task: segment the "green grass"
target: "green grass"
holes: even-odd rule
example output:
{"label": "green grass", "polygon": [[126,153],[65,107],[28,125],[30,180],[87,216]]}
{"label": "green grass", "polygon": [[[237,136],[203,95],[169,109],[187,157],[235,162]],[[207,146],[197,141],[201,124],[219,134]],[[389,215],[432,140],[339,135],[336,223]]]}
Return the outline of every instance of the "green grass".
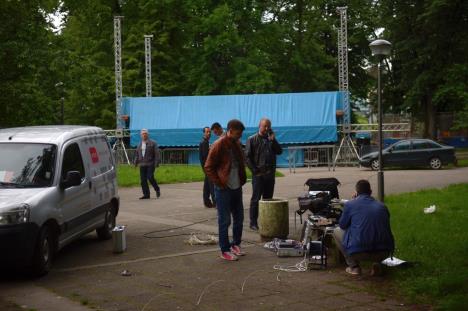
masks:
{"label": "green grass", "polygon": [[[203,171],[199,165],[163,165],[156,169],[156,179],[159,184],[181,183],[203,181],[204,177]],[[118,183],[120,187],[126,187],[139,186],[140,184],[139,168],[135,168],[134,166],[124,165],[119,165],[117,172]],[[283,174],[277,171],[275,176],[280,177],[284,176]],[[251,173],[247,168],[247,177],[251,179]]]}
{"label": "green grass", "polygon": [[[396,257],[416,263],[413,267],[405,269],[393,269],[389,276],[396,284],[398,289],[413,302],[420,303],[428,303],[440,310],[461,310],[468,306],[468,232],[465,227],[468,222],[468,184],[457,184],[440,190],[434,189],[385,197],[391,213],[392,228],[396,242]],[[422,209],[433,204],[437,206],[436,212],[432,214],[424,214]]]}

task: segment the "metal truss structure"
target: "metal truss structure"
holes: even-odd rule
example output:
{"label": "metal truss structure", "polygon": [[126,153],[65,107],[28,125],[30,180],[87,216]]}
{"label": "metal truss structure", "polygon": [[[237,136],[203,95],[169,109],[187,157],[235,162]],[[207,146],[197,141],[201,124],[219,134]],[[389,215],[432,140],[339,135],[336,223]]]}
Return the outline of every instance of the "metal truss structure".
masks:
{"label": "metal truss structure", "polygon": [[113,150],[122,149],[124,154],[126,158],[126,162],[130,165],[130,163],[123,139],[124,127],[121,110],[122,100],[122,71],[121,50],[122,46],[121,37],[121,21],[123,18],[123,16],[114,16],[114,35],[115,77],[116,103],[116,130],[110,132],[114,132],[114,143],[112,147]]}
{"label": "metal truss structure", "polygon": [[122,88],[122,74],[121,51],[121,20],[124,16],[114,16],[114,49],[115,55],[114,53],[115,59],[115,79],[116,101],[116,118],[117,128],[123,128],[121,117],[121,110]]}
{"label": "metal truss structure", "polygon": [[337,7],[337,11],[340,15],[340,27],[338,31],[338,69],[339,91],[341,91],[343,95],[343,108],[344,112],[343,121],[343,132],[349,132],[349,125],[351,121],[350,114],[349,92],[348,69],[348,56],[347,33],[347,7]]}
{"label": "metal truss structure", "polygon": [[[411,131],[411,127],[410,123],[386,123],[382,124],[382,131],[387,132],[409,132]],[[374,124],[350,124],[350,132],[354,133],[367,132],[378,132],[378,124],[376,123]]]}
{"label": "metal truss structure", "polygon": [[341,141],[333,162],[333,169],[335,169],[336,163],[340,158],[340,162],[351,163],[355,163],[359,156],[352,139],[350,135],[351,133],[351,128],[350,121],[351,123],[349,93],[348,68],[348,56],[347,33],[347,7],[337,7],[337,11],[340,16],[340,27],[338,31],[338,70],[339,90],[342,94],[343,98],[343,109],[344,111],[342,127],[342,136]]}
{"label": "metal truss structure", "polygon": [[152,95],[152,87],[151,60],[151,41],[153,37],[153,35],[144,35],[145,41],[145,63],[146,83],[146,97],[151,97]]}

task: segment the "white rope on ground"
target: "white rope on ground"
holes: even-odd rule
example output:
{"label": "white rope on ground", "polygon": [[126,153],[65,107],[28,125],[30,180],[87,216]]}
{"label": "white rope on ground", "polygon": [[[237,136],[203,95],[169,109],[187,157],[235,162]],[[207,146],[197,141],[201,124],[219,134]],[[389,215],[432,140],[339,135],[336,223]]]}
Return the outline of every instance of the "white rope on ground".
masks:
{"label": "white rope on ground", "polygon": [[276,278],[278,282],[282,282],[281,281],[279,277],[279,276],[281,272],[281,269],[278,273]]}
{"label": "white rope on ground", "polygon": [[308,261],[307,259],[303,259],[303,260],[299,262],[295,265],[291,266],[285,266],[277,265],[273,266],[273,269],[281,271],[290,272],[304,272],[308,270]]}
{"label": "white rope on ground", "polygon": [[142,311],[144,311],[149,304],[156,298],[160,296],[167,294],[165,293],[162,293],[158,294],[154,296],[145,304],[141,310]]}
{"label": "white rope on ground", "polygon": [[196,304],[197,306],[199,305],[206,290],[213,285],[220,282],[224,282],[226,280],[219,280],[215,281],[211,283],[202,290],[204,291],[202,291]]}
{"label": "white rope on ground", "polygon": [[189,239],[183,242],[187,243],[185,244],[196,245],[214,245],[218,243],[218,238],[214,235],[210,235],[212,234],[205,235],[207,239],[203,239],[199,237],[202,234],[197,235],[196,233],[191,233]]}
{"label": "white rope on ground", "polygon": [[257,272],[264,271],[266,270],[257,270],[252,272],[244,279],[241,289],[241,293],[245,292],[244,291],[244,287],[246,283],[246,282],[250,276]]}

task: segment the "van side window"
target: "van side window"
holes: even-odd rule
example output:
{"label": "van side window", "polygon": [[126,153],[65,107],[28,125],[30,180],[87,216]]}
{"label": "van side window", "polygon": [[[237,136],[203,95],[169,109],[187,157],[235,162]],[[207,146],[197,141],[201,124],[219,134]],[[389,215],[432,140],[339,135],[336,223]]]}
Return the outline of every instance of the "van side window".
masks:
{"label": "van side window", "polygon": [[67,147],[64,153],[63,159],[61,177],[62,175],[62,180],[66,177],[66,173],[70,171],[79,171],[82,178],[85,176],[84,166],[81,154],[79,147],[77,143],[73,143]]}

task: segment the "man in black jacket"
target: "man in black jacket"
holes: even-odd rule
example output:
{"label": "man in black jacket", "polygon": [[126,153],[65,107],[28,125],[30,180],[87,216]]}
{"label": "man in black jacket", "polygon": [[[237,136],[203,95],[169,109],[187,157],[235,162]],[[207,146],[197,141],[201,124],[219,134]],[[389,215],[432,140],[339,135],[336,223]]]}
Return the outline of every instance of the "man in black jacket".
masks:
{"label": "man in black jacket", "polygon": [[[211,129],[208,127],[203,127],[203,138],[199,145],[199,156],[201,165],[204,172],[205,172],[204,168],[206,160],[208,156],[209,150],[209,142],[211,135]],[[203,201],[205,207],[210,208],[216,207],[216,204],[214,192],[214,186],[205,173],[205,176],[203,190]],[[211,200],[209,199],[211,195]]]}
{"label": "man in black jacket", "polygon": [[248,138],[246,144],[246,150],[247,164],[252,172],[252,183],[253,191],[250,204],[250,229],[257,231],[258,229],[258,206],[260,198],[269,199],[273,197],[275,180],[276,162],[276,156],[282,153],[282,149],[275,137],[274,133],[271,129],[271,121],[266,118],[262,118],[259,125],[259,129],[258,133]]}
{"label": "man in black jacket", "polygon": [[140,179],[143,195],[140,199],[150,199],[150,193],[147,180],[149,180],[154,189],[156,192],[157,199],[160,197],[160,189],[154,176],[155,167],[159,166],[160,160],[160,154],[159,149],[157,143],[153,140],[149,139],[148,132],[146,129],[142,129],[140,133],[142,139],[137,148],[136,153],[135,162],[135,166],[140,166]]}

